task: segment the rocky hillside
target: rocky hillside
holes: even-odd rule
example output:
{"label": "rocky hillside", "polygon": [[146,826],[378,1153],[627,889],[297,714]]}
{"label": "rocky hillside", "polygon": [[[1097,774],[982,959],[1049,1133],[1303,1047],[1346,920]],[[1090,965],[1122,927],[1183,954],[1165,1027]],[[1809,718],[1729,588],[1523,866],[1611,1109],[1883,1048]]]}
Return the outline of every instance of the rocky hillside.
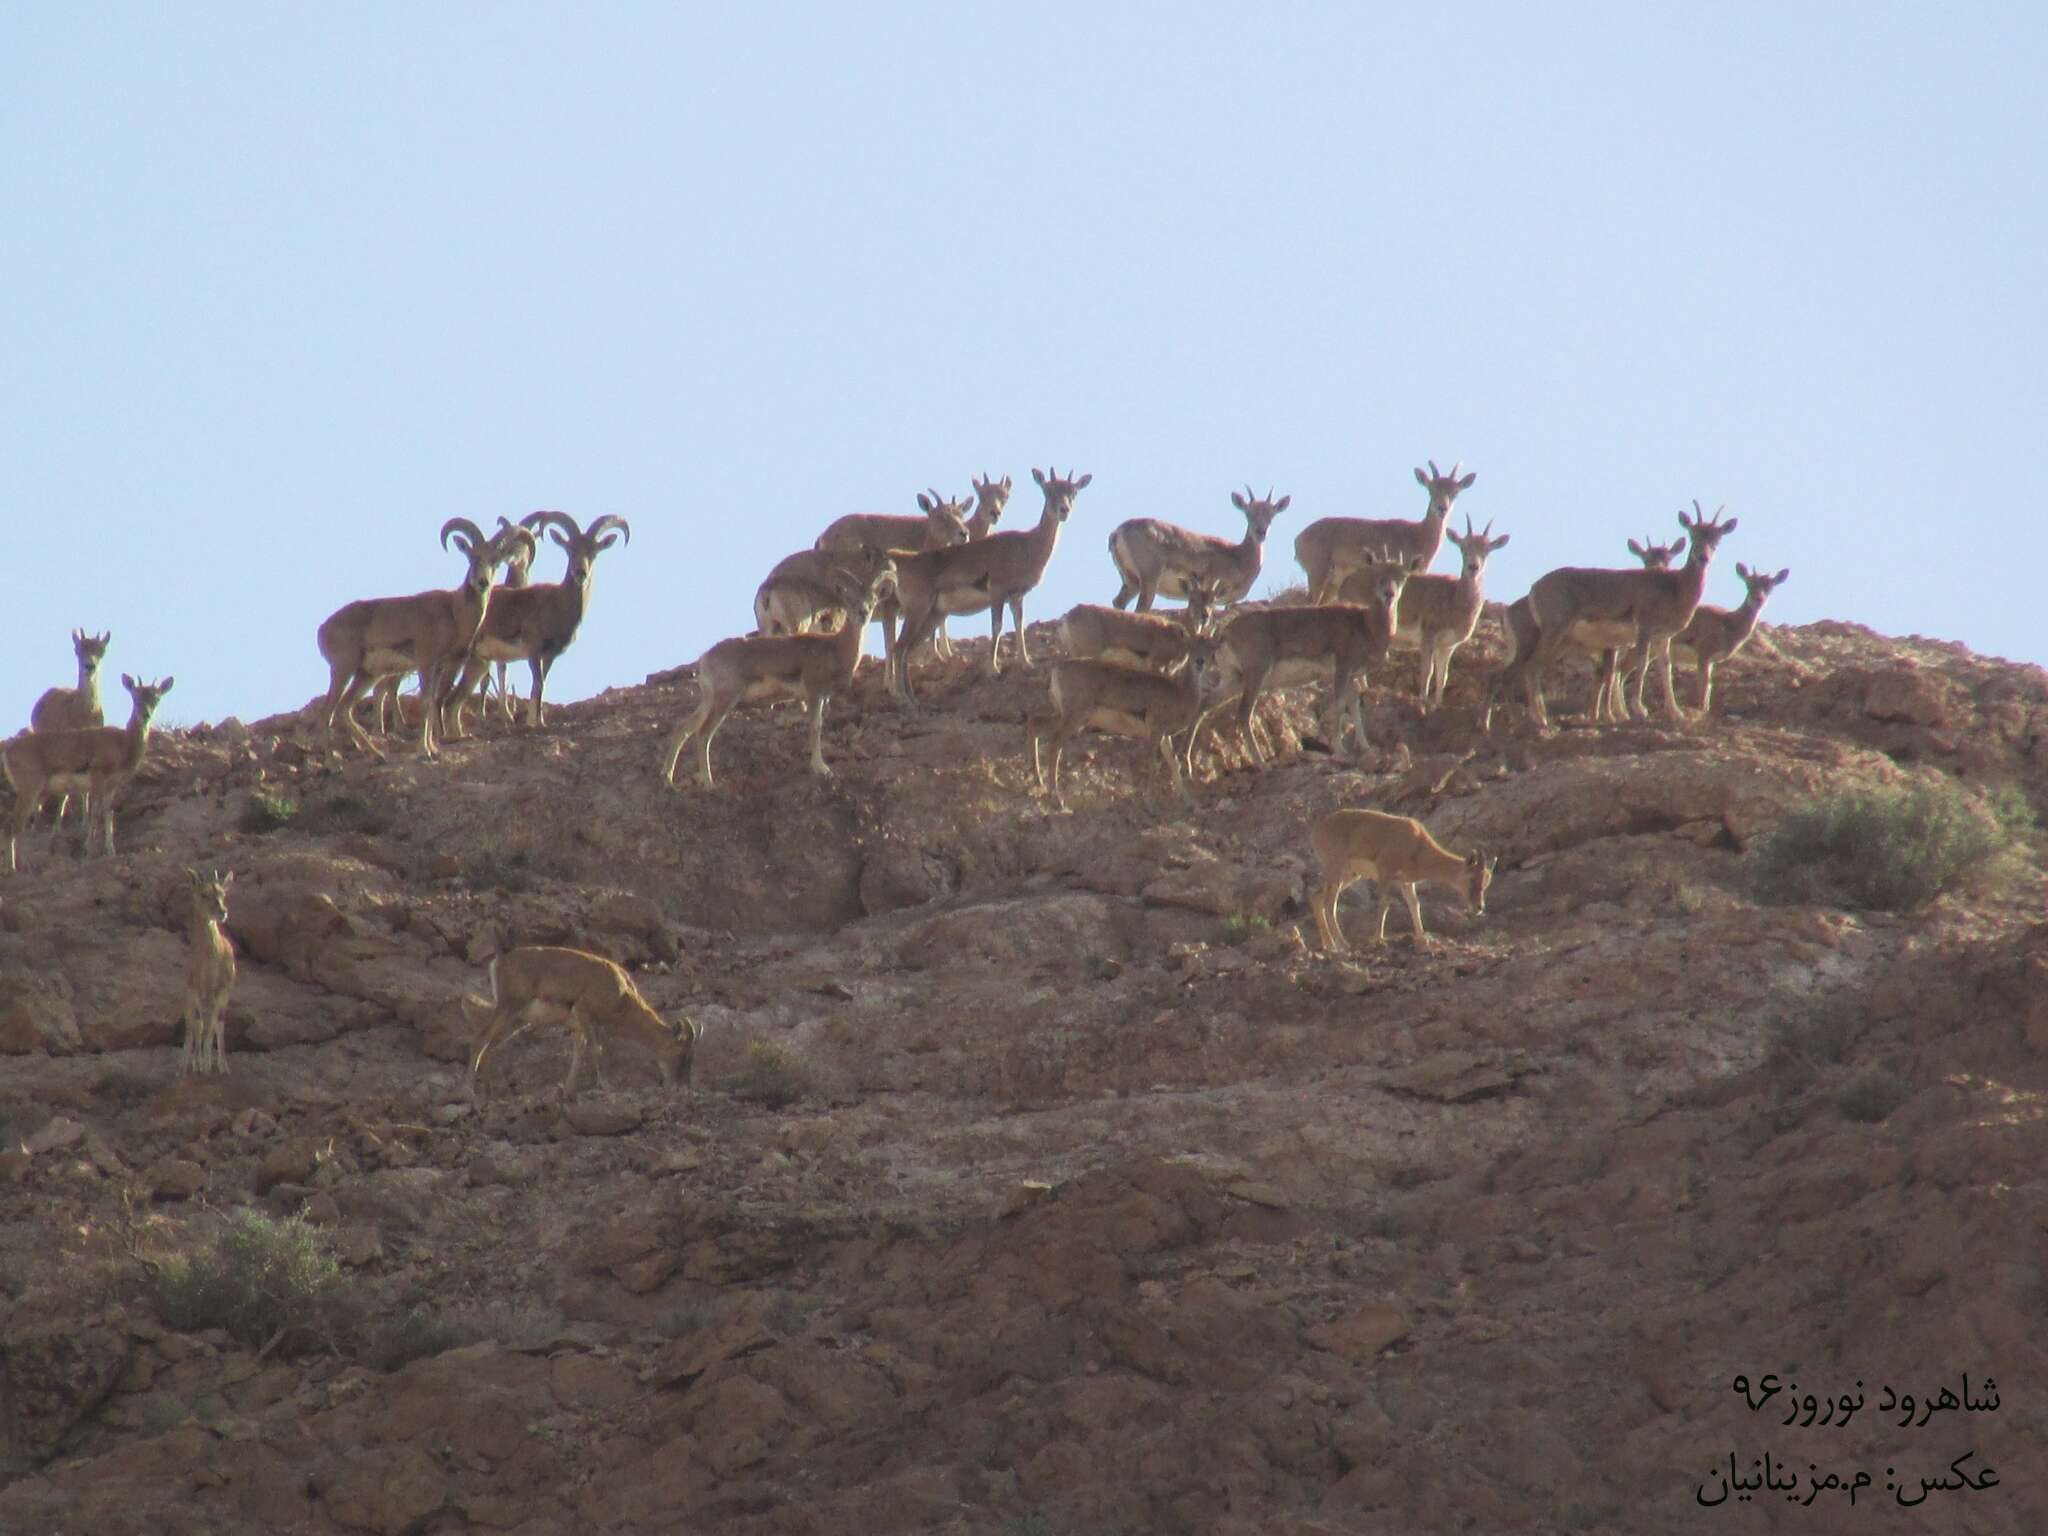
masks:
{"label": "rocky hillside", "polygon": [[[920,672],[925,712],[900,711],[872,673],[827,724],[831,782],[810,780],[798,714],[742,712],[716,741],[719,792],[665,789],[655,759],[693,688],[664,678],[552,710],[540,734],[492,724],[436,762],[329,760],[299,717],[163,733],[120,808],[118,856],[85,864],[33,833],[0,908],[0,1532],[1008,1532],[1697,1531],[1707,1500],[1749,1530],[2048,1530],[2048,1231],[2048,936],[2031,848],[2006,875],[1903,916],[1756,900],[1756,842],[1791,806],[1842,788],[1938,780],[2048,806],[2048,678],[1950,646],[1825,624],[1776,630],[1722,671],[1709,723],[1472,729],[1486,645],[1463,652],[1443,711],[1376,689],[1366,758],[1332,758],[1314,739],[1306,694],[1268,703],[1281,761],[1260,774],[1235,745],[1201,754],[1194,807],[1173,801],[1130,743],[1090,737],[1070,765],[1067,815],[1031,790],[1021,727],[1043,684],[981,676],[987,642]],[[703,1023],[693,1092],[667,1097],[630,1047],[611,1053],[603,1087],[561,1104],[564,1038],[533,1031],[494,1061],[481,1105],[464,1093],[464,996],[493,955],[525,942],[576,942],[626,963],[655,1002]],[[1399,809],[1502,861],[1483,917],[1427,886],[1423,911],[1440,944],[1314,953],[1307,826],[1340,803]],[[166,1284],[247,1210],[308,1219],[342,1266],[321,1326],[257,1335],[181,1322]],[[186,865],[230,867],[240,965],[225,1078],[177,1076]]]}

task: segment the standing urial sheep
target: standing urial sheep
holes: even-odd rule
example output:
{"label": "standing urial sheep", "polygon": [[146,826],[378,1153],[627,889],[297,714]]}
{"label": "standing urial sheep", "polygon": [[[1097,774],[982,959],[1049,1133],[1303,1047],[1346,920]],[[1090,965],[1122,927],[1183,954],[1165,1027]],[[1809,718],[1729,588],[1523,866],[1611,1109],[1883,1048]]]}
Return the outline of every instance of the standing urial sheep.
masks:
{"label": "standing urial sheep", "polygon": [[436,590],[400,597],[352,601],[334,612],[319,627],[315,640],[330,669],[330,687],[321,707],[331,741],[342,728],[357,745],[380,759],[385,755],[354,718],[354,705],[382,679],[418,670],[421,678],[422,754],[435,757],[446,700],[482,624],[495,584],[497,567],[507,560],[514,545],[534,546],[532,531],[514,523],[488,540],[472,520],[452,517],[440,528],[443,548],[452,536],[469,564],[462,584],[451,590]]}
{"label": "standing urial sheep", "polygon": [[1343,750],[1347,719],[1362,752],[1367,745],[1360,693],[1370,668],[1385,660],[1392,642],[1401,593],[1412,571],[1401,556],[1382,551],[1378,561],[1367,555],[1370,602],[1319,606],[1281,605],[1242,609],[1216,631],[1223,648],[1218,708],[1237,690],[1239,732],[1261,767],[1272,754],[1260,740],[1254,710],[1264,689],[1299,686],[1330,677],[1328,724],[1331,751]]}
{"label": "standing urial sheep", "polygon": [[[1583,621],[1573,627],[1567,648],[1591,653],[1598,663],[1596,685],[1588,718],[1595,722],[1622,720],[1626,716],[1619,670],[1622,654],[1633,642],[1633,627]],[[1495,703],[1518,683],[1535,649],[1537,630],[1529,599],[1526,595],[1509,604],[1504,612],[1509,654],[1487,687],[1479,729],[1490,732]],[[1648,570],[1666,570],[1687,545],[1682,534],[1676,541],[1661,544],[1648,539],[1627,541],[1627,548]]]}
{"label": "standing urial sheep", "polygon": [[551,539],[566,551],[566,565],[560,581],[495,589],[453,689],[449,710],[452,737],[460,734],[462,713],[471,691],[493,663],[527,660],[531,678],[528,724],[537,730],[544,725],[543,693],[549,670],[574,639],[587,610],[596,556],[622,539],[630,544],[631,530],[627,520],[613,513],[600,516],[585,530],[567,513],[550,510],[532,513],[519,524],[531,537],[539,527],[548,527]]}
{"label": "standing urial sheep", "polygon": [[[498,518],[499,529],[492,535],[493,543],[504,552],[503,566],[493,593],[494,601],[505,593],[529,586],[532,561],[537,557],[537,545],[531,540],[520,540],[510,535],[513,521],[501,514]],[[404,714],[398,697],[404,673],[382,677],[374,690],[378,735],[389,737],[395,720],[398,729],[404,729]],[[508,722],[515,718],[514,701],[506,682],[506,661],[495,663],[495,684],[501,713]],[[537,511],[520,519],[518,523],[537,539],[539,529],[551,514]],[[494,675],[488,671],[483,678],[478,697],[487,699]]]}
{"label": "standing urial sheep", "polygon": [[1273,518],[1291,504],[1291,496],[1257,498],[1248,484],[1244,494],[1232,493],[1232,503],[1247,519],[1244,537],[1235,543],[1153,518],[1132,519],[1121,524],[1110,535],[1109,550],[1122,582],[1111,605],[1122,610],[1135,594],[1137,612],[1147,613],[1157,595],[1186,599],[1197,586],[1208,588],[1218,607],[1236,603],[1246,596],[1262,568],[1264,543]]}
{"label": "standing urial sheep", "polygon": [[1477,474],[1460,475],[1461,462],[1447,475],[1440,474],[1431,459],[1427,475],[1419,466],[1413,473],[1430,495],[1424,518],[1418,521],[1332,517],[1317,520],[1302,530],[1294,545],[1297,559],[1307,575],[1312,602],[1319,604],[1334,600],[1346,576],[1368,563],[1372,555],[1385,551],[1399,558],[1418,573],[1427,571],[1441,548],[1450,511],[1458,495],[1473,484]]}
{"label": "standing urial sheep", "polygon": [[[1001,495],[991,503],[984,495],[974,517],[980,520],[981,534],[975,532],[965,515],[966,497],[948,501],[932,488],[916,497],[921,516],[850,513],[833,521],[812,546],[819,555],[837,557],[842,567],[851,565],[850,557],[871,551],[893,559],[903,553],[935,550],[969,542],[994,527],[1008,493],[1006,476]],[[901,612],[895,592],[887,592],[873,613],[873,620],[882,626],[885,670],[894,664]],[[788,558],[769,574],[771,582],[781,572],[814,576],[823,567],[792,564],[796,557]],[[763,623],[762,634],[778,633]]]}
{"label": "standing urial sheep", "polygon": [[[996,530],[1012,490],[1012,478],[1007,473],[999,482],[984,474],[970,481],[976,495],[976,507],[965,523],[970,541],[983,539]],[[947,629],[946,621],[942,616],[934,632],[932,641],[935,653],[940,659],[951,660],[954,655]]]}
{"label": "standing urial sheep", "polygon": [[237,973],[233,948],[225,933],[228,895],[234,875],[215,870],[204,874],[195,869],[186,871],[192,884],[188,933],[190,948],[182,1023],[181,1073],[225,1072],[224,1010]]}
{"label": "standing urial sheep", "polygon": [[811,771],[821,777],[832,774],[822,755],[822,732],[825,710],[830,699],[849,692],[861,656],[865,628],[894,577],[894,567],[886,562],[864,586],[847,576],[840,590],[840,604],[848,610],[847,622],[835,633],[732,637],[714,644],[694,665],[700,697],[696,709],[669,738],[663,752],[662,770],[665,781],[674,787],[677,764],[684,747],[696,739],[699,783],[707,790],[713,788],[710,743],[728,714],[741,703],[804,699],[810,719]]}
{"label": "standing urial sheep", "polygon": [[586,1050],[595,1042],[600,1055],[610,1037],[625,1036],[653,1051],[665,1088],[691,1084],[694,1046],[701,1037],[701,1026],[687,1017],[671,1023],[647,1002],[628,973],[616,963],[592,953],[568,947],[521,946],[495,958],[489,968],[493,996],[464,998],[464,1014],[485,1027],[468,1069],[469,1095],[478,1097],[479,1073],[487,1055],[499,1044],[536,1025],[565,1027],[571,1035],[572,1056],[562,1087],[563,1098],[573,1097]]}
{"label": "standing urial sheep", "polygon": [[[110,631],[91,636],[79,628],[71,632],[78,673],[76,688],[51,687],[37,699],[30,716],[30,729],[39,732],[97,727],[104,724],[99,683],[100,669],[110,642]],[[56,817],[56,828],[61,829],[69,805],[69,794],[60,796]]]}
{"label": "standing urial sheep", "polygon": [[[1490,539],[1491,521],[1482,532],[1474,533],[1468,515],[1465,534],[1448,534],[1461,553],[1461,572],[1457,578],[1421,573],[1410,576],[1399,599],[1394,646],[1420,650],[1422,666],[1418,692],[1424,707],[1442,703],[1452,656],[1473,634],[1484,606],[1483,571],[1490,554],[1509,543],[1510,535]],[[1362,573],[1347,577],[1340,589],[1341,600],[1350,602],[1371,600],[1368,575]]]}
{"label": "standing urial sheep", "polygon": [[1693,517],[1677,514],[1692,543],[1685,565],[1676,571],[1558,568],[1539,578],[1527,595],[1537,637],[1525,664],[1518,658],[1533,722],[1542,730],[1549,724],[1541,689],[1543,669],[1573,641],[1574,632],[1591,626],[1629,637],[1635,678],[1630,708],[1639,719],[1648,717],[1642,696],[1652,662],[1662,658],[1665,711],[1670,719],[1684,718],[1675,693],[1669,645],[1690,621],[1703,593],[1710,561],[1722,538],[1736,530],[1738,519],[1707,518],[1695,500]]}
{"label": "standing urial sheep", "polygon": [[971,543],[897,557],[897,584],[904,628],[893,662],[893,689],[904,704],[916,703],[909,684],[909,656],[948,615],[991,612],[991,674],[1000,675],[1000,643],[1005,605],[1011,612],[1019,659],[1026,670],[1032,666],[1023,619],[1023,598],[1039,584],[1056,546],[1060,528],[1070,515],[1079,492],[1092,482],[1092,474],[1064,478],[1032,470],[1045,499],[1039,522],[1029,530],[1003,530]]}
{"label": "standing urial sheep", "polygon": [[149,685],[123,673],[121,681],[133,701],[127,726],[26,733],[0,749],[0,767],[17,797],[7,843],[7,870],[17,869],[17,842],[49,793],[85,793],[86,853],[113,854],[113,803],[121,788],[132,779],[143,761],[152,715],[175,681],[169,676]]}
{"label": "standing urial sheep", "polygon": [[1695,659],[1701,682],[1699,712],[1703,717],[1709,712],[1715,666],[1741,651],[1753,634],[1762,609],[1772,591],[1789,579],[1789,569],[1782,569],[1774,576],[1754,571],[1738,561],[1735,570],[1747,589],[1744,603],[1734,610],[1701,604],[1684,630],[1672,640],[1672,651]]}
{"label": "standing urial sheep", "polygon": [[1105,605],[1077,604],[1060,620],[1060,636],[1069,658],[1100,658],[1165,672],[1175,671],[1186,662],[1196,638],[1211,631],[1211,592],[1199,583],[1190,589],[1186,607],[1177,615],[1129,612]]}
{"label": "standing urial sheep", "polygon": [[885,570],[893,568],[892,555],[879,547],[860,545],[832,550],[805,549],[779,560],[757,590],[753,604],[758,635],[773,636],[833,631],[847,623],[844,594],[849,579],[864,586]]}
{"label": "standing urial sheep", "polygon": [[[1028,725],[1034,773],[1041,791],[1049,789],[1061,811],[1068,809],[1059,783],[1063,749],[1081,730],[1090,727],[1140,738],[1152,744],[1164,759],[1175,791],[1184,798],[1191,798],[1172,739],[1184,731],[1190,734],[1190,772],[1193,731],[1200,717],[1207,692],[1215,683],[1215,665],[1219,642],[1212,637],[1190,636],[1184,665],[1173,675],[1102,659],[1071,658],[1054,663],[1049,690],[1055,718]],[[1041,756],[1041,741],[1051,737],[1050,783]]]}
{"label": "standing urial sheep", "polygon": [[1410,818],[1368,809],[1340,809],[1323,818],[1312,831],[1311,845],[1322,872],[1312,903],[1320,940],[1326,953],[1346,950],[1336,908],[1344,888],[1362,877],[1374,881],[1380,900],[1377,941],[1384,944],[1386,920],[1397,891],[1408,907],[1418,948],[1432,945],[1423,927],[1417,885],[1430,879],[1459,889],[1474,913],[1484,915],[1485,898],[1497,861],[1478,851],[1463,858],[1439,846],[1420,822]]}

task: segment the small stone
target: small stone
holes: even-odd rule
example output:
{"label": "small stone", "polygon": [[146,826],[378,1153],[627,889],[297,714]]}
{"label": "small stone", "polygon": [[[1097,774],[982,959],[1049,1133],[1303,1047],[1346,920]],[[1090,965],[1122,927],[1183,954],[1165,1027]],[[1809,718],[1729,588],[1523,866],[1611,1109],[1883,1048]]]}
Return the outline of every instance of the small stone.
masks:
{"label": "small stone", "polygon": [[318,1226],[333,1226],[338,1224],[341,1218],[339,1206],[334,1196],[325,1190],[314,1194],[304,1202],[302,1214],[307,1221]]}
{"label": "small stone", "polygon": [[1370,1361],[1383,1350],[1406,1336],[1409,1330],[1408,1320],[1400,1308],[1390,1303],[1369,1304],[1311,1331],[1308,1339],[1317,1346],[1359,1362]]}
{"label": "small stone", "polygon": [[31,1154],[39,1154],[72,1145],[80,1141],[84,1134],[83,1128],[78,1122],[62,1116],[55,1116],[22,1141],[23,1150]]}
{"label": "small stone", "polygon": [[563,1117],[572,1129],[581,1135],[606,1136],[622,1134],[637,1129],[644,1121],[645,1116],[638,1108],[628,1103],[616,1101],[574,1099],[563,1106]]}
{"label": "small stone", "polygon": [[261,1160],[255,1176],[255,1191],[262,1195],[281,1183],[305,1185],[312,1179],[317,1159],[315,1143],[311,1139],[301,1137],[292,1139],[269,1148]]}
{"label": "small stone", "polygon": [[1001,1221],[1017,1215],[1025,1210],[1049,1200],[1053,1192],[1053,1185],[1042,1181],[1028,1180],[1015,1186],[1005,1194],[999,1202],[995,1212],[995,1219]]}
{"label": "small stone", "polygon": [[1294,1203],[1284,1192],[1272,1184],[1252,1181],[1240,1181],[1226,1187],[1224,1193],[1256,1205],[1277,1210],[1287,1210],[1292,1208]]}
{"label": "small stone", "polygon": [[144,1181],[154,1197],[180,1200],[193,1198],[205,1188],[207,1171],[197,1163],[184,1158],[170,1157],[153,1164],[144,1175]]}
{"label": "small stone", "polygon": [[384,1251],[379,1232],[372,1226],[352,1226],[343,1229],[335,1235],[335,1250],[342,1263],[353,1268],[360,1268],[383,1258]]}

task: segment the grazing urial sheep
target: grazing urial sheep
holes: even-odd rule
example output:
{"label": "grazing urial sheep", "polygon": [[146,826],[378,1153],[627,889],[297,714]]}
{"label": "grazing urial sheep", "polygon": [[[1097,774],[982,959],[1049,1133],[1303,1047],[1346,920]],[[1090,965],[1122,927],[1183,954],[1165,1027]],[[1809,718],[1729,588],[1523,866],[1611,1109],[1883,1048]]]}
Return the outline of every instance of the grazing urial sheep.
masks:
{"label": "grazing urial sheep", "polygon": [[1340,809],[1321,819],[1311,835],[1311,845],[1321,867],[1321,879],[1312,901],[1321,944],[1327,953],[1346,950],[1336,908],[1343,889],[1361,877],[1373,880],[1381,900],[1376,940],[1384,945],[1386,921],[1397,891],[1408,907],[1418,948],[1432,945],[1423,927],[1417,887],[1423,880],[1435,880],[1460,890],[1475,913],[1484,915],[1485,898],[1497,861],[1478,851],[1464,858],[1439,846],[1420,822],[1410,818],[1367,809]]}
{"label": "grazing urial sheep", "polygon": [[594,1039],[600,1054],[608,1037],[627,1036],[652,1050],[665,1088],[690,1085],[695,1044],[701,1037],[701,1026],[686,1017],[672,1024],[647,1002],[622,966],[594,954],[566,946],[521,946],[495,958],[490,967],[492,998],[465,997],[464,1014],[485,1025],[468,1070],[469,1093],[477,1098],[479,1074],[486,1057],[496,1046],[534,1025],[566,1027],[572,1038],[572,1057],[561,1091],[565,1099],[574,1095],[583,1060]]}

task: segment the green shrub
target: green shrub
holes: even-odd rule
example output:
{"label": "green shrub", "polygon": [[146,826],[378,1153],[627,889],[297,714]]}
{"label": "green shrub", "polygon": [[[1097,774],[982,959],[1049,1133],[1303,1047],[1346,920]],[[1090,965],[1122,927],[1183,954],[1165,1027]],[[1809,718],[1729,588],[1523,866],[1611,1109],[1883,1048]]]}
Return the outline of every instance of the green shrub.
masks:
{"label": "green shrub", "polygon": [[239,1211],[207,1247],[166,1261],[155,1273],[156,1302],[167,1324],[184,1332],[220,1327],[245,1346],[291,1350],[331,1344],[349,1299],[347,1284],[323,1234],[299,1216],[275,1219],[254,1210]]}
{"label": "green shrub", "polygon": [[1271,920],[1263,915],[1236,913],[1225,919],[1225,932],[1233,942],[1241,943],[1255,936],[1270,933],[1273,927]]}
{"label": "green shrub", "polygon": [[1809,902],[1897,912],[1911,911],[1977,877],[1995,875],[2007,857],[2015,832],[2002,818],[2019,815],[2009,798],[2001,797],[1998,809],[1986,810],[1959,787],[1946,785],[1845,792],[1815,800],[1789,813],[1759,845],[1754,868],[1755,890],[1762,901],[1780,904]]}
{"label": "green shrub", "polygon": [[1870,1068],[1860,1073],[1843,1087],[1837,1102],[1844,1117],[1858,1123],[1880,1123],[1908,1100],[1915,1091],[1910,1082],[1896,1074],[1881,1068]]}
{"label": "green shrub", "polygon": [[804,1098],[811,1091],[808,1075],[790,1051],[781,1045],[766,1041],[756,1041],[749,1048],[744,1069],[726,1082],[727,1089],[736,1097],[758,1103],[770,1109],[783,1108]]}
{"label": "green shrub", "polygon": [[291,823],[299,812],[299,804],[289,796],[277,790],[260,788],[252,793],[238,821],[238,828],[245,833],[261,835],[273,832]]}

